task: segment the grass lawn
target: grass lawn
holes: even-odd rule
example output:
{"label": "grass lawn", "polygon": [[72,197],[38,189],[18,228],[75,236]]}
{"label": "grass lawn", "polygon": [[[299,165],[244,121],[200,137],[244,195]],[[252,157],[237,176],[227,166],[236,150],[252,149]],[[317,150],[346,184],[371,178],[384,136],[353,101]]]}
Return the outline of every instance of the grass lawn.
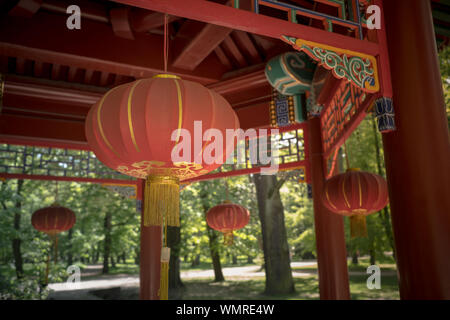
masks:
{"label": "grass lawn", "polygon": [[[250,280],[228,280],[224,282],[215,283],[208,279],[195,279],[183,280],[185,287],[173,296],[174,298],[191,299],[211,299],[215,300],[236,299],[250,299],[258,300],[266,299],[270,300],[275,299],[287,300],[304,299],[308,300],[313,299],[319,299],[318,278],[316,274],[317,266],[307,266],[300,268],[293,268],[293,271],[311,273],[311,276],[299,278],[294,278],[296,292],[292,294],[275,296],[264,294],[265,282],[265,278],[261,277]],[[367,279],[370,275],[366,273],[367,268],[370,264],[367,258],[361,258],[358,265],[349,264],[349,278],[351,295],[351,299],[356,300],[399,299],[398,287],[395,262],[388,258],[378,265],[381,271],[381,289],[368,290],[366,283]],[[197,269],[207,269],[203,265]]]}
{"label": "grass lawn", "polygon": [[[276,296],[264,294],[265,278],[256,278],[252,280],[238,281],[240,280],[230,280],[223,282],[215,283],[208,279],[184,280],[185,288],[175,295],[176,298],[199,300],[205,299],[220,300],[232,299],[269,300],[295,300],[300,299],[304,300],[319,299],[318,281],[317,276],[309,276],[311,277],[298,278],[294,278],[296,293]],[[396,276],[382,276],[381,281],[381,289],[377,290],[369,290],[366,285],[367,276],[363,275],[350,275],[350,281],[351,299],[356,300],[391,299],[399,299],[397,280]]]}

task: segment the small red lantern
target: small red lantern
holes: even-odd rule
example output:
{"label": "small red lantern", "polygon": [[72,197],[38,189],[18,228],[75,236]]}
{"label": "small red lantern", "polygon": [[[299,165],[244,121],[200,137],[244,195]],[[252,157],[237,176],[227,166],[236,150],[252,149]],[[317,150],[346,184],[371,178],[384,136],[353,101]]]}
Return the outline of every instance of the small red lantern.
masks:
{"label": "small red lantern", "polygon": [[352,238],[357,237],[367,237],[366,219],[366,215],[379,211],[388,204],[388,189],[386,181],[380,176],[375,174],[359,171],[359,169],[348,169],[346,173],[336,175],[326,181],[324,186],[323,201],[324,205],[332,212],[347,216],[350,216]]}
{"label": "small red lantern", "polygon": [[51,236],[54,236],[61,232],[66,231],[72,228],[76,221],[76,217],[73,211],[67,208],[60,206],[56,203],[52,205],[52,206],[40,209],[34,212],[32,216],[32,224],[34,228]]}
{"label": "small red lantern", "polygon": [[[57,263],[58,250],[57,252],[58,240],[57,235],[61,232],[66,231],[72,228],[76,221],[75,213],[71,210],[65,207],[61,206],[55,202],[52,206],[39,209],[32,214],[31,222],[34,228],[39,231],[43,232],[49,235],[49,237],[53,239],[54,251],[54,262]],[[50,252],[48,253],[45,280],[45,285],[48,284],[48,276],[50,268],[49,266],[50,258]]]}
{"label": "small red lantern", "polygon": [[248,210],[242,206],[225,201],[225,202],[216,206],[212,208],[207,212],[206,219],[209,226],[213,229],[222,232],[224,235],[224,245],[233,245],[233,230],[237,230],[242,228],[246,226],[249,222],[250,214]]}

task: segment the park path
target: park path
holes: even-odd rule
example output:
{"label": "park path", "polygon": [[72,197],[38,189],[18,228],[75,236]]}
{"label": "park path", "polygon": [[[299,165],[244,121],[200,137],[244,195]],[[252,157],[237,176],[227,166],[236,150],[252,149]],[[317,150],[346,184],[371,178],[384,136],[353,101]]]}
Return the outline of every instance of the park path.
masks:
{"label": "park path", "polygon": [[[105,289],[110,289],[121,288],[126,290],[139,287],[139,275],[101,275],[102,265],[89,265],[81,272],[80,282],[76,284],[59,283],[49,284],[50,291],[49,299],[101,299],[97,293]],[[254,265],[253,266],[233,267],[226,267],[222,269],[224,276],[227,280],[246,280],[259,277],[264,277],[265,273],[260,266]],[[210,270],[189,270],[181,272],[181,279],[214,279],[214,273],[212,269]],[[306,261],[304,262],[291,262],[291,268],[313,267],[317,265],[316,261]],[[313,268],[310,272],[304,272],[292,271],[293,277],[306,277],[317,273]]]}

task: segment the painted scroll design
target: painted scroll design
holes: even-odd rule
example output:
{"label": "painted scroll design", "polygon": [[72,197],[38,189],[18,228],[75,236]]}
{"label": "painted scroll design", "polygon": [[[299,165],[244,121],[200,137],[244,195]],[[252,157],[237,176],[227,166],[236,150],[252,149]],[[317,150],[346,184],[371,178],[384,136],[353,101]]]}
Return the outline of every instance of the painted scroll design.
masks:
{"label": "painted scroll design", "polygon": [[335,77],[342,79],[344,78],[366,92],[371,93],[378,92],[380,88],[376,58],[372,56],[348,50],[328,46],[313,42],[286,36],[281,36],[282,40],[293,46],[294,49],[305,52],[306,54],[325,68],[332,71]]}

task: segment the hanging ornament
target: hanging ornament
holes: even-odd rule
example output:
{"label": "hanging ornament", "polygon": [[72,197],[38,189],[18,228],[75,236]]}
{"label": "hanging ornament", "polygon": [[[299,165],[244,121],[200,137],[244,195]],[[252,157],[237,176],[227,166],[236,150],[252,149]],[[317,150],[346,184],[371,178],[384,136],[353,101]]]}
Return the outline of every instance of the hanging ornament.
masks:
{"label": "hanging ornament", "polygon": [[[239,129],[239,120],[229,104],[223,97],[199,84],[171,75],[160,75],[153,78],[140,80],[114,88],[105,94],[101,100],[90,109],[86,122],[86,134],[88,142],[99,160],[109,167],[129,176],[146,179],[144,215],[144,225],[162,225],[164,218],[169,226],[179,226],[179,183],[184,180],[208,173],[221,165],[215,162],[224,163],[233,149],[232,143],[216,153],[213,164],[206,164],[201,154],[210,142],[196,137],[201,146],[197,148],[194,141],[188,158],[192,161],[178,162],[172,161],[171,154],[174,147],[186,138],[181,138],[181,129],[194,134],[194,121],[201,121],[203,131],[213,128],[218,130],[226,137],[226,129]],[[191,141],[183,141],[184,144],[191,144]]]}
{"label": "hanging ornament", "polygon": [[[56,187],[55,202],[51,206],[39,209],[32,214],[31,221],[33,227],[37,230],[48,234],[53,243],[54,249],[54,262],[57,263],[58,249],[58,234],[64,231],[66,231],[72,228],[76,221],[75,213],[71,210],[65,207],[60,206],[56,201],[57,199],[57,189]],[[50,256],[50,250],[47,257],[45,281],[45,284],[48,284],[48,280]]]}
{"label": "hanging ornament", "polygon": [[224,235],[224,244],[228,246],[232,245],[234,236],[232,231],[240,229],[246,226],[249,222],[250,214],[248,210],[241,205],[231,203],[228,199],[223,203],[218,205],[212,208],[207,212],[206,217],[207,222],[210,227],[215,230],[222,232]]}
{"label": "hanging ornament", "polygon": [[344,173],[336,175],[326,181],[324,187],[324,192],[322,196],[324,205],[332,212],[350,217],[351,231],[351,237],[367,237],[366,216],[382,209],[388,204],[388,190],[386,181],[379,175],[361,171],[358,169],[349,169]]}

